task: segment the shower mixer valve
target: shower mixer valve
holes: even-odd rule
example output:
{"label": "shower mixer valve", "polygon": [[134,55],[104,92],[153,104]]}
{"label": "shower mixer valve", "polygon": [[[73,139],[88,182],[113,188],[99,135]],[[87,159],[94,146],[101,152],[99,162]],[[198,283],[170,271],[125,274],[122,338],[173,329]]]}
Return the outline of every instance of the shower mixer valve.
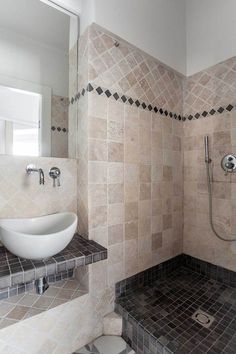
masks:
{"label": "shower mixer valve", "polygon": [[[206,136],[204,137],[205,157],[206,168],[207,178],[207,182],[209,198],[209,220],[211,228],[216,237],[221,240],[227,242],[231,242],[235,241],[236,243],[236,235],[230,235],[230,237],[222,235],[218,232],[214,224],[213,213],[213,197],[212,184],[213,182],[212,177],[210,171],[210,165],[212,161],[211,161],[209,153],[209,138],[210,137]],[[228,173],[232,173],[236,172],[236,155],[231,154],[227,154],[222,158],[221,162],[221,166],[224,171],[227,176]]]}
{"label": "shower mixer valve", "polygon": [[60,169],[56,167],[52,167],[49,172],[49,176],[53,179],[53,187],[56,187],[56,180],[57,182],[57,186],[60,187],[60,179],[61,173]]}
{"label": "shower mixer valve", "polygon": [[231,154],[227,154],[222,158],[221,165],[222,169],[224,170],[226,174],[231,173],[235,173],[236,171],[236,155]]}

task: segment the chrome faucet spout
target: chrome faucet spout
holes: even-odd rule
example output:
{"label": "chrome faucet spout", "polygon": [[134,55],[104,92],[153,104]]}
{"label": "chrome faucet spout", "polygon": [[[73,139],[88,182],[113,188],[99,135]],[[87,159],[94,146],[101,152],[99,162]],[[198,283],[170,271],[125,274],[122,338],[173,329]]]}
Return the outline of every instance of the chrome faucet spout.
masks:
{"label": "chrome faucet spout", "polygon": [[44,185],[45,183],[45,179],[43,170],[40,168],[38,169],[39,175],[39,184],[42,185],[40,184]]}
{"label": "chrome faucet spout", "polygon": [[40,185],[44,185],[45,184],[45,180],[44,173],[42,168],[36,168],[36,166],[32,164],[28,165],[27,164],[26,170],[27,174],[29,174],[38,173],[39,175],[39,183]]}

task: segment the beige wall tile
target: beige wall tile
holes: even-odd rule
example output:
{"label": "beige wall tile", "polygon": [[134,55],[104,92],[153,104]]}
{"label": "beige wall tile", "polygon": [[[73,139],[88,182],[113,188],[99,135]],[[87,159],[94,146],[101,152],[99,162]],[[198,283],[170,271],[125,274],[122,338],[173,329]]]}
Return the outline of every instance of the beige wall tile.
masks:
{"label": "beige wall tile", "polygon": [[140,183],[150,183],[151,181],[151,165],[145,165],[141,164],[139,167],[139,177]]}
{"label": "beige wall tile", "polygon": [[115,101],[111,99],[109,100],[108,101],[108,119],[113,121],[122,122],[123,122],[124,118],[124,109],[125,107],[123,103]]}
{"label": "beige wall tile", "polygon": [[90,116],[99,117],[97,118],[107,119],[108,105],[108,101],[106,97],[104,96],[99,96],[95,94],[91,94],[93,95],[89,95],[88,114]]}
{"label": "beige wall tile", "polygon": [[152,201],[152,216],[159,215],[157,214],[162,214],[162,205],[163,207],[162,199],[155,199],[153,200]]}
{"label": "beige wall tile", "polygon": [[113,142],[109,142],[108,145],[108,160],[111,162],[123,162],[124,160],[124,144],[120,143]]}
{"label": "beige wall tile", "polygon": [[122,142],[123,142],[124,138],[124,126],[123,122],[121,122],[113,121],[109,120],[108,125],[108,139],[113,141]]}
{"label": "beige wall tile", "polygon": [[108,265],[119,263],[123,263],[123,244],[121,243],[117,244],[111,245],[108,247]]}
{"label": "beige wall tile", "polygon": [[106,141],[91,139],[89,139],[89,160],[92,161],[107,161],[107,145]]}
{"label": "beige wall tile", "polygon": [[137,239],[133,239],[131,240],[125,241],[125,276],[128,277],[132,275],[137,273],[138,265],[138,243]]}
{"label": "beige wall tile", "polygon": [[108,227],[108,245],[112,245],[123,242],[124,237],[124,228],[123,224],[119,224],[117,225],[113,225]]}
{"label": "beige wall tile", "polygon": [[123,223],[124,219],[124,204],[120,203],[121,204],[110,204],[108,207],[108,225],[115,225]]}
{"label": "beige wall tile", "polygon": [[138,206],[139,215],[139,219],[144,218],[150,217],[152,214],[152,201],[150,200],[142,200],[144,201],[139,201]]}
{"label": "beige wall tile", "polygon": [[162,233],[158,233],[156,234],[152,234],[152,250],[153,252],[157,250],[162,247]]}
{"label": "beige wall tile", "polygon": [[89,198],[89,205],[94,207],[95,206],[106,205],[107,203],[107,185],[105,184],[91,184],[90,183],[88,192]]}
{"label": "beige wall tile", "polygon": [[125,206],[125,220],[126,222],[138,219],[138,203],[136,202],[132,202],[130,203],[126,203]]}
{"label": "beige wall tile", "polygon": [[138,221],[136,220],[137,221],[132,221],[125,223],[125,240],[135,239],[138,238]]}
{"label": "beige wall tile", "polygon": [[[89,224],[91,228],[96,228],[98,227],[105,226],[107,222],[107,206],[98,206],[96,207],[90,206],[89,215]],[[108,216],[109,218],[109,213]]]}
{"label": "beige wall tile", "polygon": [[106,139],[107,137],[107,121],[104,119],[93,117],[90,116],[89,119],[89,129],[88,133],[90,138],[101,139]]}
{"label": "beige wall tile", "polygon": [[115,162],[109,162],[108,165],[108,183],[116,183],[123,184],[124,180],[124,167],[123,163]]}
{"label": "beige wall tile", "polygon": [[124,200],[124,185],[122,184],[109,184],[108,187],[108,200],[109,204],[120,203],[122,203]]}
{"label": "beige wall tile", "polygon": [[231,136],[230,131],[220,131],[222,132],[217,132],[213,133],[213,145],[216,147],[222,146],[226,147],[230,146],[231,142]]}
{"label": "beige wall tile", "polygon": [[134,202],[138,201],[139,197],[139,184],[129,183],[125,183],[125,202]]}
{"label": "beige wall tile", "polygon": [[138,235],[140,237],[146,237],[151,235],[151,218],[141,218],[143,219],[139,219],[139,223],[138,228],[139,226]]}
{"label": "beige wall tile", "polygon": [[170,214],[165,214],[167,215],[163,215],[163,230],[166,230],[172,228],[172,215]]}
{"label": "beige wall tile", "polygon": [[88,183],[95,183],[102,184],[107,183],[107,163],[93,161],[89,161],[88,166]]}
{"label": "beige wall tile", "polygon": [[147,200],[151,199],[151,183],[144,183],[140,184],[140,194],[139,196],[140,200]]}
{"label": "beige wall tile", "polygon": [[171,181],[173,178],[172,167],[168,166],[165,166],[164,164],[163,169],[163,180],[166,181]]}
{"label": "beige wall tile", "polygon": [[162,223],[163,222],[162,219],[162,215],[155,215],[157,216],[153,216],[151,220],[151,233],[153,234],[157,233],[162,232],[163,228]]}
{"label": "beige wall tile", "polygon": [[109,265],[108,268],[108,282],[109,286],[113,286],[113,288],[115,284],[123,279],[124,279],[124,266],[122,261],[121,263],[117,263]]}
{"label": "beige wall tile", "polygon": [[124,165],[124,169],[125,183],[138,183],[139,181],[139,176],[138,165],[136,164],[131,164],[125,163]]}

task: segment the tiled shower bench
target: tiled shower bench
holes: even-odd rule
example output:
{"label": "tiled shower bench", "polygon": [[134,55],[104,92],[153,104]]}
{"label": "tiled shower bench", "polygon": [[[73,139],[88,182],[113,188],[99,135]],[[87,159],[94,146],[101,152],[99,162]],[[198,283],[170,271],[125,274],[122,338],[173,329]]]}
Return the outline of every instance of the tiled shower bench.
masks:
{"label": "tiled shower bench", "polygon": [[116,310],[123,318],[123,337],[130,346],[139,354],[236,354],[236,273],[231,271],[183,254],[118,283],[116,287]]}

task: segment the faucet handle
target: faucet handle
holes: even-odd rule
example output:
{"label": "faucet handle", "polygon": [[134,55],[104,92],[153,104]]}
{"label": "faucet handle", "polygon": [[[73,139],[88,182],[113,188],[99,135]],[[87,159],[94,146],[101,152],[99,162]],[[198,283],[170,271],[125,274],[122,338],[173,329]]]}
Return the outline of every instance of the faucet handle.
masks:
{"label": "faucet handle", "polygon": [[60,184],[60,177],[61,173],[60,169],[56,167],[52,167],[49,172],[49,176],[53,179],[53,187],[56,187],[56,179],[57,181],[57,185],[59,188]]}

